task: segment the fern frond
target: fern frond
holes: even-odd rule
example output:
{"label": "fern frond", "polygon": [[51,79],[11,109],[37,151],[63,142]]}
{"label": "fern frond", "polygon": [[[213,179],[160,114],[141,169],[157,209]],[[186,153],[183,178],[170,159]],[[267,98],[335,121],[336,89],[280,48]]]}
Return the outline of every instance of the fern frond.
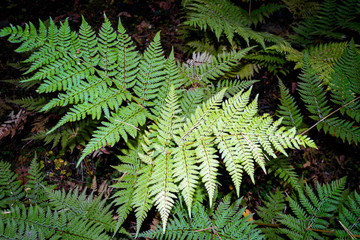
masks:
{"label": "fern frond", "polygon": [[3,208],[18,204],[23,197],[25,196],[25,192],[21,184],[20,180],[16,180],[17,178],[17,174],[13,173],[10,169],[10,163],[0,161],[0,191],[1,189],[0,198],[0,207]]}
{"label": "fern frond", "polygon": [[[161,107],[165,105],[166,103],[165,98],[166,100],[167,95],[170,91],[171,86],[174,86],[175,89],[178,89],[184,84],[185,80],[180,68],[177,65],[174,58],[174,51],[173,48],[167,60],[166,58],[165,69],[166,73],[165,78],[161,86],[157,95],[159,96],[155,99],[155,106],[153,111],[159,113],[155,115],[157,115],[161,112]],[[176,90],[177,93],[183,92],[180,90]]]}
{"label": "fern frond", "polygon": [[298,191],[299,195],[298,200],[288,197],[291,210],[294,212],[295,216],[282,214],[281,217],[280,222],[288,228],[280,228],[280,233],[285,234],[291,238],[289,239],[321,239],[320,235],[316,232],[307,230],[310,228],[319,229],[328,229],[330,222],[329,218],[333,216],[334,212],[338,207],[342,199],[341,195],[345,186],[345,178],[340,179],[329,184],[324,184],[323,186],[317,185],[317,191],[315,192],[310,189],[307,185],[305,191]]}
{"label": "fern frond", "polygon": [[[55,211],[51,211],[50,208],[45,209],[37,205],[26,208],[22,203],[21,205],[17,205],[10,208],[0,214],[0,226],[4,226],[4,228],[0,229],[0,236],[7,238],[36,239],[64,238],[69,239],[112,239],[106,233],[100,225],[81,217],[75,217],[66,211],[62,211],[59,213]],[[11,229],[11,230],[5,230],[2,229]]]}
{"label": "fern frond", "polygon": [[90,223],[90,225],[96,226],[98,231],[101,232],[105,231],[109,232],[114,230],[114,225],[115,225],[111,211],[112,204],[107,204],[107,198],[102,199],[102,195],[95,197],[91,194],[87,196],[86,193],[86,189],[82,192],[80,194],[77,188],[66,193],[64,190],[60,191],[54,191],[47,189],[46,191],[53,209],[60,212],[66,210],[68,219],[82,219]]}
{"label": "fern frond", "polygon": [[49,100],[47,97],[41,97],[41,96],[37,98],[36,99],[30,96],[29,97],[25,97],[21,99],[10,100],[9,102],[14,103],[21,106],[22,107],[27,109],[30,111],[40,111]]}
{"label": "fern frond", "polygon": [[118,72],[115,77],[116,79],[115,83],[119,89],[123,88],[128,89],[134,86],[136,81],[136,76],[138,72],[138,66],[140,59],[139,53],[135,49],[134,43],[126,32],[125,28],[122,25],[119,18],[118,25],[118,33],[117,37],[119,44],[117,45],[118,51],[118,65],[117,70]]}
{"label": "fern frond", "polygon": [[326,97],[326,93],[322,87],[321,82],[318,77],[314,72],[309,66],[308,61],[305,56],[305,60],[303,71],[303,75],[301,76],[302,82],[299,83],[300,93],[302,100],[305,102],[307,110],[311,113],[310,117],[314,120],[318,121],[317,127],[319,130],[323,129],[325,133],[329,132],[337,137],[340,137],[344,141],[352,142],[356,143],[360,141],[360,128],[353,126],[354,122],[345,121],[336,117],[327,118],[325,119],[332,110],[328,104]]}
{"label": "fern frond", "polygon": [[140,61],[139,66],[139,71],[137,75],[138,81],[136,81],[136,85],[134,87],[134,91],[141,100],[141,104],[145,106],[154,106],[154,100],[157,96],[158,91],[162,84],[162,81],[164,81],[165,75],[166,73],[164,69],[165,61],[163,52],[161,48],[160,41],[160,32],[158,32],[149,46],[144,53],[144,58]]}
{"label": "fern frond", "polygon": [[285,86],[279,78],[280,95],[281,93],[280,100],[279,109],[277,112],[278,115],[283,118],[283,119],[282,123],[286,126],[291,127],[295,127],[299,129],[303,121],[303,118],[297,105],[296,104],[295,99],[290,95],[289,91]]}
{"label": "fern frond", "polygon": [[208,80],[213,80],[223,76],[232,69],[231,68],[237,65],[240,59],[244,57],[253,47],[249,47],[239,51],[234,51],[227,53],[220,54],[216,56],[211,57],[210,63],[206,62],[204,64],[200,64],[196,69],[194,66],[190,66],[186,65],[184,68],[185,73],[189,79],[193,79],[194,83],[201,82],[207,83],[211,81]]}
{"label": "fern frond", "polygon": [[121,160],[121,164],[113,167],[122,174],[117,183],[116,183],[111,186],[119,190],[112,196],[114,204],[118,206],[117,212],[119,216],[114,232],[117,232],[119,228],[123,223],[126,219],[128,215],[133,208],[132,200],[135,189],[135,186],[140,170],[144,164],[141,161],[138,154],[143,152],[142,150],[141,143],[134,146],[129,143],[126,145],[130,148],[127,150],[122,150],[123,156],[118,155],[119,160]]}
{"label": "fern frond", "polygon": [[265,40],[275,42],[280,40],[275,37],[265,33],[254,32],[250,27],[253,22],[255,23],[268,13],[275,11],[277,7],[273,6],[273,10],[271,7],[265,7],[255,12],[255,20],[251,19],[245,10],[228,1],[213,0],[211,1],[195,0],[188,4],[186,6],[188,14],[188,20],[183,24],[191,26],[197,27],[204,31],[209,28],[214,33],[218,40],[223,33],[224,33],[230,43],[233,44],[233,40],[235,33],[244,39],[248,46],[251,39],[258,43],[265,49]]}
{"label": "fern frond", "polygon": [[48,200],[48,199],[44,190],[43,186],[46,185],[44,182],[45,175],[41,172],[41,168],[37,160],[37,157],[35,152],[35,156],[31,163],[31,165],[29,171],[29,179],[27,183],[26,184],[27,192],[26,190],[27,195],[26,198],[29,199],[31,204],[37,204],[41,206],[46,206],[47,204],[48,203],[43,203]]}
{"label": "fern frond", "polygon": [[195,89],[190,89],[184,92],[183,96],[180,101],[180,103],[183,113],[185,117],[189,117],[196,109],[198,105],[200,105],[205,97],[205,93],[203,88],[197,88]]}
{"label": "fern frond", "polygon": [[68,149],[72,152],[77,145],[86,146],[87,141],[90,141],[91,135],[95,128],[98,122],[90,119],[85,119],[85,120],[77,122],[73,124],[68,124],[62,126],[56,130],[50,133],[47,132],[48,130],[38,132],[32,136],[23,140],[43,140],[46,145],[52,143],[51,149],[60,144],[61,146],[63,152]]}
{"label": "fern frond", "polygon": [[345,202],[341,207],[339,211],[339,217],[338,222],[340,223],[341,227],[341,228],[335,231],[335,235],[340,239],[347,239],[350,235],[350,237],[354,237],[356,235],[360,235],[360,231],[358,222],[360,218],[360,198],[359,194],[355,191],[354,191],[346,197]]}
{"label": "fern frond", "polygon": [[239,199],[232,204],[230,204],[230,196],[228,195],[218,204],[216,209],[212,208],[209,210],[205,209],[201,204],[197,203],[193,206],[192,210],[194,214],[194,218],[189,218],[186,211],[182,208],[168,223],[167,231],[163,233],[161,228],[159,227],[140,234],[139,236],[142,237],[162,239],[213,239],[221,237],[221,239],[262,239],[265,237],[251,223],[249,219],[252,216],[242,217],[242,214],[245,210],[245,208],[240,208],[241,199]]}
{"label": "fern frond", "polygon": [[282,179],[288,184],[295,189],[300,189],[299,178],[296,172],[295,173],[295,169],[289,162],[290,158],[286,157],[279,157],[275,159],[273,159],[267,163],[269,167],[269,173],[274,171],[275,176],[276,176]]}
{"label": "fern frond", "polygon": [[232,81],[228,80],[221,80],[223,81],[218,81],[217,85],[213,88],[212,92],[215,93],[219,92],[220,91],[224,88],[228,89],[227,90],[225,94],[225,97],[231,97],[246,89],[251,87],[254,84],[260,81],[258,80],[236,80]]}
{"label": "fern frond", "polygon": [[108,117],[108,121],[102,121],[103,126],[98,127],[89,143],[87,145],[83,152],[82,156],[79,160],[77,165],[81,164],[80,163],[87,155],[96,150],[107,145],[112,146],[122,138],[127,141],[129,135],[135,138],[138,130],[138,126],[145,124],[147,113],[146,109],[136,104],[130,104],[129,106],[120,108],[116,113],[112,113],[112,117]]}
{"label": "fern frond", "polygon": [[[101,27],[99,32],[98,45],[98,50],[102,60],[99,63],[100,68],[104,71],[104,75],[108,77],[116,75],[117,73],[116,69],[118,64],[117,59],[118,54],[116,46],[119,44],[116,33],[111,25],[111,24],[108,18],[104,15],[104,22]],[[110,85],[113,83],[109,82],[107,83]]]}

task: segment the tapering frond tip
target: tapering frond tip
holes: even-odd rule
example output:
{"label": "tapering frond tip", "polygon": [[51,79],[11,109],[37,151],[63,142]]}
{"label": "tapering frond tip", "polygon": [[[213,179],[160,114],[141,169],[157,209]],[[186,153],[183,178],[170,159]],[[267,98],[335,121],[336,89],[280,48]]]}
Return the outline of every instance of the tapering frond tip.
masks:
{"label": "tapering frond tip", "polygon": [[122,24],[121,19],[119,16],[118,23],[118,32],[122,34],[126,33],[126,31]]}
{"label": "tapering frond tip", "polygon": [[161,31],[158,31],[155,36],[153,40],[154,41],[160,41],[160,35]]}

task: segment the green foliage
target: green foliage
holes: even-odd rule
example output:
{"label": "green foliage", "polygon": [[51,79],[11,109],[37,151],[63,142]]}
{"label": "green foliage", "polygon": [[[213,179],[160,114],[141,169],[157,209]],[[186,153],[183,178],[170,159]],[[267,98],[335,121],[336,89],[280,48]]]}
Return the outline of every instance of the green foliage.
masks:
{"label": "green foliage", "polygon": [[49,129],[39,132],[25,139],[26,140],[43,140],[45,144],[52,144],[51,148],[53,148],[60,145],[63,152],[69,149],[72,153],[76,146],[86,146],[87,142],[90,140],[92,131],[96,128],[98,122],[90,119],[84,119],[84,120],[77,122],[64,125],[53,131],[49,133]]}
{"label": "green foliage", "polygon": [[284,6],[273,4],[267,4],[253,11],[251,15],[245,10],[228,1],[213,0],[209,1],[197,0],[187,2],[186,4],[187,15],[188,19],[184,24],[190,26],[197,27],[204,31],[208,29],[215,33],[218,40],[223,33],[232,45],[235,32],[249,45],[250,39],[258,43],[265,49],[265,41],[278,42],[282,39],[264,32],[256,32],[249,27],[253,24],[255,25],[269,15],[283,7]]}
{"label": "green foliage", "polygon": [[[204,184],[210,199],[210,207],[216,190],[219,164],[217,150],[220,154],[225,164],[226,169],[230,174],[238,195],[240,190],[243,174],[247,173],[254,183],[255,162],[265,171],[265,164],[266,154],[276,157],[274,149],[286,154],[284,148],[297,148],[301,145],[315,147],[314,143],[306,137],[295,134],[295,129],[278,128],[280,121],[275,122],[267,115],[257,117],[257,98],[249,104],[250,90],[239,93],[221,103],[225,93],[225,89],[221,91],[197,107],[195,111],[189,117],[184,118],[185,113],[181,108],[174,88],[171,89],[156,124],[150,126],[143,145],[144,154],[138,148],[126,153],[125,163],[119,166],[118,170],[127,175],[132,174],[133,176],[126,177],[124,184],[116,184],[120,188],[131,187],[127,191],[117,194],[122,198],[117,202],[123,207],[127,206],[129,210],[134,206],[137,217],[139,228],[152,204],[159,210],[164,230],[176,197],[176,193],[180,192],[188,208],[190,217],[195,191],[201,180]],[[137,156],[134,151],[137,151],[143,164],[140,164]],[[132,206],[126,201],[132,198]],[[131,189],[135,180],[135,191]]]}
{"label": "green foliage", "polygon": [[303,118],[297,105],[296,104],[295,99],[290,95],[289,91],[285,86],[281,80],[279,79],[280,94],[281,94],[280,100],[279,109],[276,113],[283,118],[283,124],[286,126],[291,127],[295,127],[299,130],[300,127],[303,121]]}
{"label": "green foliage", "polygon": [[[258,209],[258,214],[264,220],[258,223],[268,226],[262,229],[266,237],[274,239],[328,239],[321,235],[330,234],[342,234],[344,237],[344,231],[338,231],[343,228],[338,222],[344,222],[348,226],[351,224],[356,224],[357,219],[354,218],[357,212],[353,207],[354,213],[346,212],[349,202],[354,202],[354,197],[346,197],[346,204],[342,205],[344,198],[343,196],[346,179],[344,178],[328,184],[321,185],[317,183],[316,192],[306,185],[304,189],[298,188],[296,197],[287,196],[286,201],[290,208],[291,212],[285,212],[285,206],[282,194],[278,193],[269,195],[264,207]],[[339,216],[340,221],[334,221]],[[274,209],[274,212],[270,212],[269,209]],[[342,211],[338,211],[341,205]],[[355,192],[353,196],[358,197]],[[345,219],[352,221],[346,221]]]}
{"label": "green foliage", "polygon": [[192,206],[193,218],[189,217],[185,208],[178,203],[174,208],[174,213],[173,218],[169,220],[167,231],[163,234],[162,230],[159,226],[152,230],[140,234],[139,236],[143,237],[159,239],[264,239],[264,236],[263,236],[250,219],[251,215],[244,217],[242,216],[246,208],[241,208],[240,205],[242,197],[231,204],[231,195],[227,195],[223,199],[217,206],[206,210],[201,202],[197,202]]}
{"label": "green foliage", "polygon": [[[360,129],[358,125],[360,118],[359,111],[360,107],[360,103],[358,94],[360,85],[359,68],[360,70],[359,59],[360,55],[357,50],[352,40],[345,49],[344,52],[333,65],[330,69],[326,70],[326,82],[324,79],[323,71],[314,69],[311,65],[311,61],[306,53],[302,70],[302,74],[298,77],[302,80],[299,84],[299,90],[301,99],[305,104],[306,108],[310,113],[309,118],[316,121],[316,126],[318,130],[322,130],[350,143],[358,143],[360,139]],[[302,115],[297,108],[294,100],[280,82],[281,100],[280,109],[277,113],[284,118],[286,125],[299,127],[302,121]],[[331,116],[338,111],[345,116]],[[326,89],[329,89],[331,102],[336,105],[331,105]]]}
{"label": "green foliage", "polygon": [[1,161],[0,164],[0,207],[3,208],[8,207],[19,202],[25,195],[25,193],[21,185],[21,181],[17,179],[17,174],[13,173],[10,169],[11,166],[10,163],[5,162]]}
{"label": "green foliage", "polygon": [[25,186],[21,185],[20,181],[14,181],[17,175],[10,171],[10,164],[2,162],[0,162],[1,190],[0,238],[9,239],[56,239],[60,238],[71,239],[111,239],[110,233],[114,231],[115,223],[110,209],[112,205],[106,203],[107,199],[102,199],[102,196],[95,197],[91,193],[88,197],[85,190],[81,193],[76,189],[67,193],[63,191],[55,191],[48,187],[44,181],[44,174],[42,173],[35,157],[32,162],[29,171],[29,179]]}
{"label": "green foliage", "polygon": [[324,0],[321,4],[317,11],[310,17],[301,22],[294,28],[296,35],[292,35],[292,40],[296,43],[305,46],[307,46],[315,43],[322,39],[340,40],[352,37],[355,35],[359,36],[360,30],[359,23],[357,17],[360,12],[360,3],[356,0],[348,0],[339,2],[334,0]]}

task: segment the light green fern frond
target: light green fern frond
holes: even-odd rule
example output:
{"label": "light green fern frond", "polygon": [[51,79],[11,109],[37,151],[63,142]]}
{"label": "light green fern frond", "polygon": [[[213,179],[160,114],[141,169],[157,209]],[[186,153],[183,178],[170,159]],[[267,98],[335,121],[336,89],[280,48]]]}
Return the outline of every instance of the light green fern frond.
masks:
{"label": "light green fern frond", "polygon": [[143,153],[142,149],[141,144],[134,145],[134,146],[129,143],[126,145],[130,148],[127,150],[122,150],[123,156],[118,156],[119,160],[121,160],[121,164],[113,167],[122,174],[117,183],[116,183],[111,186],[119,190],[112,196],[114,199],[114,204],[118,206],[117,212],[119,216],[119,218],[116,225],[115,232],[117,232],[119,228],[123,223],[126,219],[128,215],[133,208],[133,196],[135,189],[135,184],[137,180],[140,170],[144,164],[140,161],[139,154]]}

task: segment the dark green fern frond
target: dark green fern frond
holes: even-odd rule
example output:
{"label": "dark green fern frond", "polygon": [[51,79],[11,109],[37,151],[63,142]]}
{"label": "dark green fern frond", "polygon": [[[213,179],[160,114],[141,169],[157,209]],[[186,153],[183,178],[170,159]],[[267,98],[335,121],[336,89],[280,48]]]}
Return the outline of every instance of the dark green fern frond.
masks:
{"label": "dark green fern frond", "polygon": [[31,165],[29,171],[29,179],[26,184],[25,186],[27,190],[26,191],[27,194],[26,197],[30,202],[32,204],[37,204],[40,206],[47,206],[47,202],[48,198],[44,189],[44,188],[47,184],[44,182],[45,174],[41,172],[41,168],[39,163],[38,162],[36,154],[35,155],[35,156],[31,163]]}
{"label": "dark green fern frond", "polygon": [[274,172],[275,176],[276,176],[282,179],[293,188],[296,189],[300,189],[299,178],[296,172],[295,173],[295,169],[290,163],[290,158],[281,156],[279,157],[270,161],[266,163],[269,167],[269,173]]}
{"label": "dark green fern frond", "polygon": [[13,173],[10,169],[10,163],[0,161],[0,208],[4,208],[18,204],[23,197],[25,196],[25,192],[21,184],[20,180],[16,180],[17,178],[17,174]]}
{"label": "dark green fern frond", "polygon": [[52,149],[60,144],[63,152],[68,149],[72,152],[77,145],[86,146],[87,142],[91,139],[91,135],[99,122],[90,119],[86,119],[72,124],[67,124],[62,126],[56,130],[49,133],[45,130],[46,131],[41,131],[37,133],[32,136],[25,139],[26,140],[42,140],[46,144],[52,144]]}
{"label": "dark green fern frond", "polygon": [[195,203],[192,210],[193,214],[193,218],[189,218],[187,211],[183,208],[179,211],[177,211],[175,216],[169,220],[167,230],[164,234],[161,227],[159,226],[155,229],[142,233],[138,236],[143,237],[161,239],[218,239],[219,237],[222,239],[263,239],[264,237],[258,229],[257,230],[250,220],[251,215],[244,217],[242,215],[245,209],[240,207],[241,198],[231,204],[231,196],[227,195],[217,206],[216,208],[206,209],[199,202]]}
{"label": "dark green fern frond", "polygon": [[104,231],[102,226],[96,223],[81,217],[74,216],[71,212],[65,211],[58,212],[56,211],[51,211],[50,208],[42,208],[38,205],[27,207],[22,204],[20,205],[16,205],[0,213],[0,237],[7,239],[48,239],[52,238],[79,239],[92,239],[97,240],[104,239],[111,239],[111,237]]}
{"label": "dark green fern frond", "polygon": [[30,111],[40,111],[46,104],[49,100],[49,99],[50,98],[41,96],[36,98],[36,99],[30,96],[20,99],[11,100],[8,102],[14,103],[20,106],[29,110]]}
{"label": "dark green fern frond", "polygon": [[68,219],[75,219],[77,218],[88,222],[89,225],[96,226],[98,232],[110,232],[114,230],[115,223],[110,209],[113,204],[107,204],[107,198],[102,199],[102,196],[94,197],[93,194],[86,195],[86,189],[82,192],[80,194],[77,188],[66,193],[65,191],[54,191],[47,189],[47,194],[49,198],[52,209],[53,209],[59,212],[66,211]]}
{"label": "dark green fern frond", "polygon": [[360,234],[360,228],[358,223],[360,218],[360,198],[359,194],[355,191],[350,194],[349,194],[345,200],[345,202],[341,207],[339,211],[339,215],[338,222],[341,226],[338,230],[335,231],[335,235],[340,239],[349,239],[349,236],[351,239],[355,239],[355,235],[359,236]]}
{"label": "dark green fern frond", "polygon": [[258,80],[232,80],[234,81],[228,80],[221,80],[223,81],[218,81],[217,85],[213,89],[212,91],[213,93],[214,94],[220,91],[224,88],[228,89],[227,90],[225,94],[226,97],[231,97],[237,94],[242,90],[244,90],[251,87],[254,84],[260,81]]}
{"label": "dark green fern frond", "polygon": [[308,230],[311,228],[322,230],[328,229],[331,219],[334,215],[335,210],[339,207],[342,199],[342,193],[344,190],[346,178],[341,179],[330,184],[325,184],[321,187],[318,183],[316,192],[312,190],[306,185],[305,192],[299,191],[299,195],[297,199],[288,197],[290,207],[294,215],[286,214],[282,214],[279,221],[288,228],[280,228],[280,234],[281,233],[287,236],[291,239],[321,239],[321,235],[314,231]]}
{"label": "dark green fern frond", "polygon": [[188,20],[183,24],[191,26],[197,27],[204,31],[208,29],[215,33],[218,40],[223,32],[232,45],[235,34],[243,38],[248,45],[250,40],[252,40],[258,43],[265,49],[265,41],[277,42],[281,41],[280,39],[267,33],[255,32],[250,27],[252,23],[256,23],[269,13],[277,10],[278,6],[272,5],[257,10],[254,14],[254,19],[250,17],[247,11],[237,6],[229,1],[212,0],[212,1],[195,0],[186,5],[188,16]]}
{"label": "dark green fern frond", "polygon": [[345,50],[344,54],[334,66],[334,72],[330,76],[330,85],[332,92],[331,97],[333,102],[341,106],[340,112],[344,115],[345,113],[359,123],[360,119],[360,100],[355,101],[357,96],[360,92],[360,55],[357,50],[353,41],[351,41],[349,45]]}
{"label": "dark green fern frond", "polygon": [[278,115],[283,118],[283,119],[282,123],[286,126],[291,127],[295,127],[299,130],[301,125],[303,121],[303,118],[297,106],[294,98],[290,95],[289,91],[285,86],[279,78],[280,96],[280,101],[279,108],[277,112]]}
{"label": "dark green fern frond", "polygon": [[260,228],[263,233],[267,239],[282,239],[277,233],[281,232],[279,231],[281,230],[271,227],[261,227],[261,224],[269,224],[273,225],[280,224],[279,220],[280,218],[279,216],[285,212],[286,207],[284,195],[282,193],[278,188],[274,193],[270,192],[266,197],[263,203],[263,206],[259,206],[256,211],[256,212],[261,219],[260,221],[256,221],[256,225],[257,224],[262,228]]}
{"label": "dark green fern frond", "polygon": [[309,67],[309,63],[305,55],[303,73],[299,78],[303,81],[299,83],[299,89],[301,97],[305,104],[307,109],[311,113],[310,118],[318,122],[317,126],[318,130],[323,129],[325,133],[329,132],[329,133],[334,135],[340,138],[344,141],[353,142],[356,144],[360,141],[360,127],[354,126],[354,122],[348,121],[335,117],[327,118],[331,111],[332,113],[332,108],[330,107],[326,98],[326,93],[319,78],[313,70]]}
{"label": "dark green fern frond", "polygon": [[345,38],[349,38],[356,34],[360,33],[359,23],[357,17],[360,11],[360,4],[355,0],[349,0],[338,2],[334,0],[324,0],[319,8],[313,16],[305,20],[296,26],[294,29],[297,34],[291,36],[293,41],[304,46],[310,45],[316,42],[323,41],[328,39],[335,40],[341,40]]}

